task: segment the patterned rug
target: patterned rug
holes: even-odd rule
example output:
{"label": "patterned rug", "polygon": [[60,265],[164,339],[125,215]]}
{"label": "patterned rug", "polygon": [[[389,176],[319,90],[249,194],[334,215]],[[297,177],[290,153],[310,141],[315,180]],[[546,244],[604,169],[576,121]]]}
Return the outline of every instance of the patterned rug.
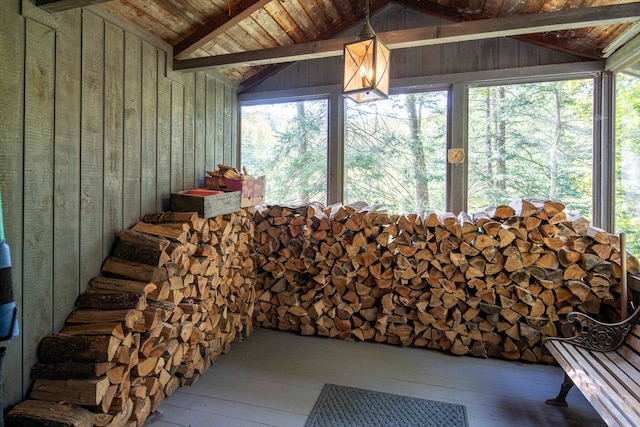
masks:
{"label": "patterned rug", "polygon": [[330,384],[325,384],[304,427],[438,427],[468,427],[466,408],[462,405],[454,404],[428,400],[399,395]]}

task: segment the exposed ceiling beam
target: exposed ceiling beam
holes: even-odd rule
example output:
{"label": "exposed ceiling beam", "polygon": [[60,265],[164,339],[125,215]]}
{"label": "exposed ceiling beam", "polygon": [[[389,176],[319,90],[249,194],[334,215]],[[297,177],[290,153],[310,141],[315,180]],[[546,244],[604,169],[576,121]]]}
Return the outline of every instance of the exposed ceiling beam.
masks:
{"label": "exposed ceiling beam", "polygon": [[325,40],[279,47],[262,49],[230,54],[173,61],[173,69],[177,71],[192,71],[232,67],[247,66],[266,65],[336,56],[343,55],[343,47],[346,42],[354,41],[354,37],[344,37],[344,38]]}
{"label": "exposed ceiling beam", "polygon": [[[635,64],[629,67],[624,69],[624,73],[640,78],[640,63],[635,63]],[[239,90],[242,90],[242,86],[241,89]]]}
{"label": "exposed ceiling beam", "polygon": [[602,51],[602,56],[607,59],[610,56],[618,49],[630,40],[637,36],[640,32],[640,23],[635,23],[628,28],[621,34],[605,47]]}
{"label": "exposed ceiling beam", "polygon": [[[640,20],[640,3],[629,3],[610,6],[593,7],[481,20],[393,31],[377,34],[390,49],[395,49],[460,42],[474,40],[522,35],[626,23]],[[344,43],[354,41],[353,37],[344,37],[301,44],[208,57],[174,61],[174,70],[190,71],[240,66],[266,65],[342,55]]]}
{"label": "exposed ceiling beam", "polygon": [[424,1],[422,0],[394,0],[398,3],[428,14],[448,21],[452,21],[456,22],[483,19],[481,14],[483,3],[487,0],[470,0],[460,3],[458,8],[452,5],[446,5],[453,2]]}
{"label": "exposed ceiling beam", "polygon": [[48,12],[53,13],[76,8],[85,7],[97,4],[106,2],[111,0],[36,0],[36,6]]}
{"label": "exposed ceiling beam", "polygon": [[213,39],[263,7],[272,0],[241,0],[230,7],[229,14],[217,17],[210,21],[180,42],[174,48],[174,58],[179,60],[188,56],[200,48]]}
{"label": "exposed ceiling beam", "polygon": [[636,64],[640,61],[640,35],[639,35],[629,41],[617,50],[612,55],[608,57],[605,63],[605,69],[614,72],[622,71]]}
{"label": "exposed ceiling beam", "polygon": [[[291,63],[280,63],[265,67],[241,83],[241,90],[247,90],[267,78],[277,73],[287,67],[291,66]],[[346,22],[338,26],[334,26],[324,34],[319,35],[315,40],[327,39],[336,34],[340,34],[352,27],[356,25]],[[377,0],[370,7],[370,15],[373,16],[381,12],[386,8],[391,5],[392,0]],[[364,10],[362,16],[353,17],[360,22],[364,22]]]}

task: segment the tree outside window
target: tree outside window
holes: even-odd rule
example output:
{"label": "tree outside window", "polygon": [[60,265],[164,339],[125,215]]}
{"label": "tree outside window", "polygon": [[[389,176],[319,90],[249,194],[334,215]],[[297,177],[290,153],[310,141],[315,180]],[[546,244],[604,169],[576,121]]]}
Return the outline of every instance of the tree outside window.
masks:
{"label": "tree outside window", "polygon": [[617,74],[616,79],[616,149],[615,224],[616,232],[625,232],[627,239],[627,248],[629,252],[636,255],[640,254],[640,78],[630,74]]}
{"label": "tree outside window", "polygon": [[526,198],[558,201],[587,219],[592,217],[592,148],[593,80],[562,81],[472,88],[469,92],[469,143],[468,204],[470,212],[480,211],[486,207],[509,203],[514,200]]}
{"label": "tree outside window", "polygon": [[266,176],[265,204],[302,204],[315,201],[326,203],[327,197],[327,143],[328,127],[327,100],[313,100],[250,106],[243,106],[241,110],[241,154],[242,164],[252,176]]}
{"label": "tree outside window", "polygon": [[[469,89],[468,155],[468,211],[472,213],[521,198],[559,201],[589,220],[592,212],[593,79],[480,87]],[[378,205],[392,213],[445,212],[446,206],[447,91],[433,91],[393,95],[387,100],[361,104],[345,100],[344,165],[344,204],[363,201],[371,205]],[[327,200],[327,158],[328,100],[311,100],[242,107],[241,146],[242,165],[253,175],[267,175],[266,203],[303,203]],[[625,184],[624,195],[618,184],[618,199],[627,206],[638,206],[625,199],[635,187]],[[629,123],[620,135],[634,132]],[[634,218],[627,209],[626,214],[626,218]],[[625,94],[629,100],[638,97]]]}
{"label": "tree outside window", "polygon": [[446,205],[446,141],[447,119],[447,91],[391,95],[387,100],[361,104],[348,100],[345,107],[344,192],[345,204],[361,201],[387,209],[390,213],[423,213],[429,211],[444,212]]}

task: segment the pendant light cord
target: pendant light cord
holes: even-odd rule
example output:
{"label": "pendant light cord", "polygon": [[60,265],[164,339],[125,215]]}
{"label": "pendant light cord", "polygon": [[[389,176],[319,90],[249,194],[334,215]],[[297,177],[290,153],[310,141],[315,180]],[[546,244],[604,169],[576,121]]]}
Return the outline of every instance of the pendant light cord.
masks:
{"label": "pendant light cord", "polygon": [[370,24],[369,17],[370,12],[369,9],[369,0],[365,0],[365,22],[358,37],[360,40],[364,40],[369,39],[375,36],[375,33],[373,29]]}

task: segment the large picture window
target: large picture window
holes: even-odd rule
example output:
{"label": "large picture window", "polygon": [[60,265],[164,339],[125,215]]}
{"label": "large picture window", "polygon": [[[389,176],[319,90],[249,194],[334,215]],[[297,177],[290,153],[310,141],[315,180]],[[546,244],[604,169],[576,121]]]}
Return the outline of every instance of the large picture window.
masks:
{"label": "large picture window", "polygon": [[[439,90],[391,95],[387,100],[358,104],[348,99],[344,99],[344,130],[342,142],[332,141],[333,146],[342,146],[343,170],[328,171],[329,99],[318,99],[241,105],[241,164],[252,175],[265,175],[267,180],[266,204],[295,204],[339,199],[339,194],[328,195],[328,176],[342,176],[342,203],[362,202],[396,213],[444,212],[447,208],[447,155],[448,127],[460,125],[460,118],[449,117],[448,90]],[[471,87],[468,92],[467,209],[471,213],[522,198],[559,201],[591,222],[592,212],[593,149],[593,78],[573,80]],[[618,140],[616,227],[625,230],[637,229],[635,206],[640,189],[636,188],[637,177],[632,176],[634,168],[622,165],[636,160],[634,119],[619,119]],[[626,100],[618,100],[619,110],[628,102],[626,117],[638,117],[631,100],[636,99],[637,79],[625,76],[618,85]]]}
{"label": "large picture window", "polygon": [[447,91],[394,95],[383,101],[360,104],[347,100],[345,105],[344,198],[345,203],[361,201],[382,206],[393,213],[434,211],[443,212],[446,206],[446,163]]}
{"label": "large picture window", "polygon": [[469,125],[468,208],[470,212],[475,212],[487,206],[506,204],[515,199],[530,198],[561,201],[568,208],[590,220],[592,215],[593,91],[593,79],[577,80],[471,88],[469,92]]}
{"label": "large picture window", "polygon": [[255,176],[265,175],[267,181],[265,203],[277,204],[301,204],[313,201],[327,202],[327,139],[328,129],[327,100],[312,100],[293,102],[265,104],[241,107],[241,165],[251,174]]}
{"label": "large picture window", "polygon": [[615,209],[615,226],[616,232],[624,232],[627,236],[627,245],[628,251],[634,254],[640,254],[640,77],[622,73],[616,76],[616,159],[615,170],[616,174]]}

